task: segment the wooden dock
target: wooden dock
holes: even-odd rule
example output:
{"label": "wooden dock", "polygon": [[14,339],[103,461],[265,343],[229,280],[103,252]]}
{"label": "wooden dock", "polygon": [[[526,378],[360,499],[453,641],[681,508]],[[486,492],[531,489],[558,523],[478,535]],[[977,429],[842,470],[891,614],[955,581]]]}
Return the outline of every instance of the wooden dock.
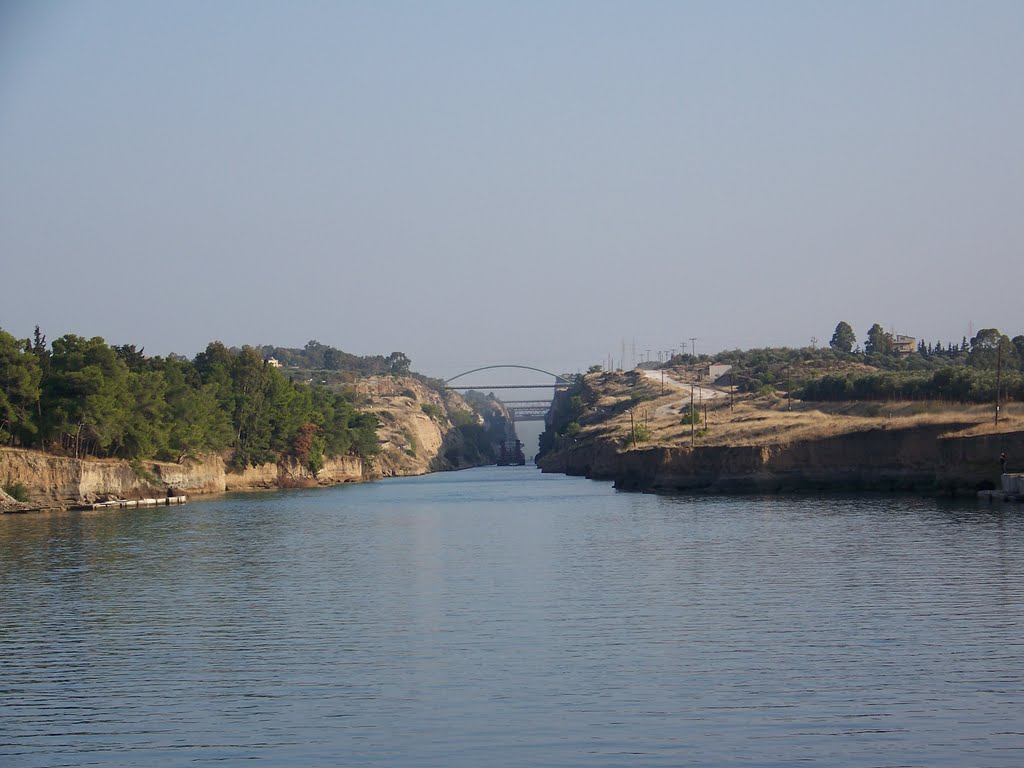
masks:
{"label": "wooden dock", "polygon": [[181,496],[175,496],[129,500],[115,500],[76,507],[78,509],[100,510],[105,509],[150,507],[186,504],[187,496]]}

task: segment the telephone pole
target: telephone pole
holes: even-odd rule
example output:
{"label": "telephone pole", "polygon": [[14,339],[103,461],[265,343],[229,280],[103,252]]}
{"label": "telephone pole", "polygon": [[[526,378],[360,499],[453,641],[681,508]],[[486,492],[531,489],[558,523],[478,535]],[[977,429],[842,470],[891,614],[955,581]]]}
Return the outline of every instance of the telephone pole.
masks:
{"label": "telephone pole", "polygon": [[1002,349],[1001,336],[997,343],[997,374],[996,387],[995,410],[995,425],[998,426],[1000,413],[1000,396],[1001,380],[1002,358]]}
{"label": "telephone pole", "polygon": [[696,357],[696,353],[695,342],[697,339],[697,337],[692,337],[690,338],[691,344],[691,356],[692,354],[695,358]]}
{"label": "telephone pole", "polygon": [[689,414],[691,425],[691,449],[694,445],[695,439],[694,413],[694,385],[691,383],[690,402],[690,407]]}

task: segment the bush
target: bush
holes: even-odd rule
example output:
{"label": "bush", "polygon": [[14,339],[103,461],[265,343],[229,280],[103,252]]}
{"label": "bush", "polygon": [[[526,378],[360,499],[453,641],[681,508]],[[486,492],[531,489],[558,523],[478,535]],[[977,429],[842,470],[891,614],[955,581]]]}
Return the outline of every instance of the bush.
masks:
{"label": "bush", "polygon": [[650,430],[645,424],[637,424],[633,427],[632,434],[632,439],[633,443],[644,442],[650,439]]}
{"label": "bush", "polygon": [[31,502],[31,496],[26,486],[19,482],[15,482],[4,486],[4,491],[16,501],[23,503]]}
{"label": "bush", "polygon": [[424,403],[420,405],[423,413],[436,422],[443,424],[446,419],[443,409],[438,405],[431,403]]}

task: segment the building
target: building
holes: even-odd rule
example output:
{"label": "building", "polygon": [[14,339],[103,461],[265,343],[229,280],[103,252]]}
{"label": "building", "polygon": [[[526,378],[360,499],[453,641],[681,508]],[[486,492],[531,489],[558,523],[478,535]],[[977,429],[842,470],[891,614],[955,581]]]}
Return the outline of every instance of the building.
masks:
{"label": "building", "polygon": [[273,357],[269,357],[266,362],[270,367],[277,368],[281,368],[282,364],[277,359]]}
{"label": "building", "polygon": [[917,342],[916,338],[902,335],[893,335],[892,342],[893,353],[898,356],[904,358],[909,356],[917,350]]}
{"label": "building", "polygon": [[727,364],[710,364],[703,373],[705,379],[711,383],[715,383],[727,373],[731,370],[732,366]]}

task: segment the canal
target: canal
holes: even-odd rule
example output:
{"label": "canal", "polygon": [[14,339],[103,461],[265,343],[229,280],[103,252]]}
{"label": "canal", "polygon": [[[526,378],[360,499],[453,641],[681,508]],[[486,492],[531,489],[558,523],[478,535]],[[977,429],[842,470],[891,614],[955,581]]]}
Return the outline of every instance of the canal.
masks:
{"label": "canal", "polygon": [[66,765],[641,766],[1018,766],[1024,763],[1024,510],[902,497],[664,497],[616,492],[608,484],[540,473],[527,467],[483,469],[327,489],[227,496],[180,507],[0,517],[0,764],[7,768]]}

